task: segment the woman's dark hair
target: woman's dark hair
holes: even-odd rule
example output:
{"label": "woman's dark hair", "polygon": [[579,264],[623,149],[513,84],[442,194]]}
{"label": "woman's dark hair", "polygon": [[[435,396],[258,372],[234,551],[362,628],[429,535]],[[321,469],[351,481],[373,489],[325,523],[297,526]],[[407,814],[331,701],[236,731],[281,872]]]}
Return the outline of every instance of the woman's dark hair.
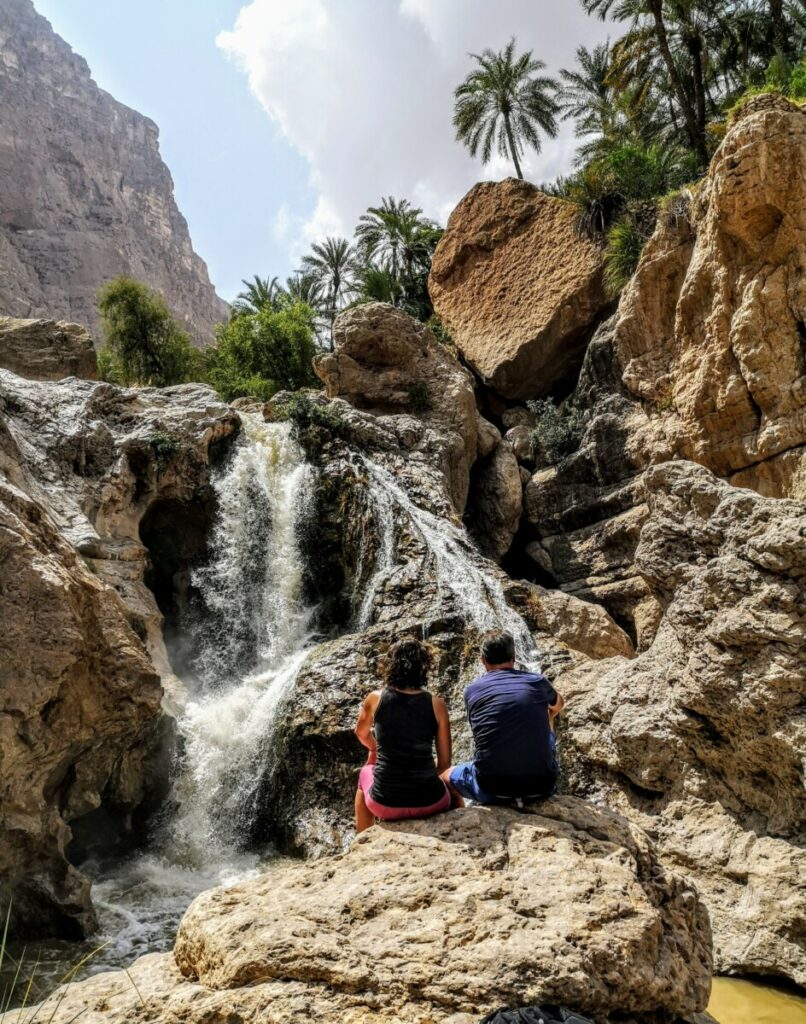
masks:
{"label": "woman's dark hair", "polygon": [[482,639],[481,650],[482,658],[490,665],[503,665],[513,661],[515,657],[515,647],[513,637],[509,633],[497,630],[488,632]]}
{"label": "woman's dark hair", "polygon": [[426,685],[428,673],[431,663],[431,651],[426,645],[415,639],[411,638],[398,641],[390,649],[387,655],[385,667],[385,685],[400,689],[420,689]]}

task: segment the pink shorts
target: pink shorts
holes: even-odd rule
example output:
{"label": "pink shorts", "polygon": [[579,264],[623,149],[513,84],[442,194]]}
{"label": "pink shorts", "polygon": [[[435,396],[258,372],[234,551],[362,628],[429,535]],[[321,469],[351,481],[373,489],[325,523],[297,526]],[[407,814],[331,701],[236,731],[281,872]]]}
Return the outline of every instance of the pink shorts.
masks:
{"label": "pink shorts", "polygon": [[426,817],[447,811],[451,804],[451,798],[446,786],[444,796],[437,802],[429,806],[423,807],[390,807],[377,803],[370,795],[370,790],[374,782],[374,764],[365,764],[359,775],[358,788],[363,792],[367,808],[375,817],[385,821],[390,821]]}

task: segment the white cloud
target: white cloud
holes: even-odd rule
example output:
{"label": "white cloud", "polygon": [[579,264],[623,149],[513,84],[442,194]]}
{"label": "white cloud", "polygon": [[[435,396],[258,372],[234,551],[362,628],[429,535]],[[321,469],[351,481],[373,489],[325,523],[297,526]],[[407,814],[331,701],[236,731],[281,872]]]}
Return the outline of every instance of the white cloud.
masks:
{"label": "white cloud", "polygon": [[[504,159],[497,158],[485,169],[455,141],[451,122],[453,89],[471,67],[467,54],[487,47],[500,48],[515,34],[520,48],[530,48],[555,71],[571,63],[577,45],[589,45],[604,35],[604,26],[586,17],[573,0],[251,0],[240,12],[232,30],[219,35],[218,45],[245,71],[253,92],[288,141],[309,161],[311,183],[318,197],[314,210],[292,212],[282,207],[278,220],[293,256],[312,239],[336,231],[350,236],[360,213],[386,195],[408,198],[442,221],[475,180],[502,178],[513,171]],[[545,181],[570,167],[575,147],[567,125],[557,140],[545,140],[542,155],[529,154],[523,170],[532,180]]]}

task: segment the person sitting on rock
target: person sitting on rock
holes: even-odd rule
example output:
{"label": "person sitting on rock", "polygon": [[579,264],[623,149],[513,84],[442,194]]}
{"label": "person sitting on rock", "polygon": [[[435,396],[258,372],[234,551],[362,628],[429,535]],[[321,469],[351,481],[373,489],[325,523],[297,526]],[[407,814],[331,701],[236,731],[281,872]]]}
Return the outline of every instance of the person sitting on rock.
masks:
{"label": "person sitting on rock", "polygon": [[482,804],[503,804],[545,799],[554,792],[558,771],[553,723],[565,702],[544,676],[515,668],[515,650],[513,637],[506,632],[494,631],[484,635],[480,656],[486,672],[466,688],[464,698],[474,742],[474,761],[453,766],[442,774],[443,779],[458,795]]}
{"label": "person sitting on rock", "polygon": [[[451,764],[451,728],[445,701],[425,690],[431,658],[429,649],[416,639],[404,639],[393,645],[387,657],[384,687],[369,694],[362,704],[355,730],[356,736],[369,751],[368,761],[361,770],[355,800],[356,833],[369,828],[376,818],[387,821],[425,817],[449,810],[452,796],[439,774]],[[436,744],[436,763],[432,752]]]}

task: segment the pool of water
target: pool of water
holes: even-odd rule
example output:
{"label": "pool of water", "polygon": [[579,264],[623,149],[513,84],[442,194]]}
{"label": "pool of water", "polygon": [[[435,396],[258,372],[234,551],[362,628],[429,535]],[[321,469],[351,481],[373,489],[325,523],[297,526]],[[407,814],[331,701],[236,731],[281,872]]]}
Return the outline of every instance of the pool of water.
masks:
{"label": "pool of water", "polygon": [[761,984],[740,979],[715,978],[708,1012],[721,1024],[806,1024],[806,998]]}

